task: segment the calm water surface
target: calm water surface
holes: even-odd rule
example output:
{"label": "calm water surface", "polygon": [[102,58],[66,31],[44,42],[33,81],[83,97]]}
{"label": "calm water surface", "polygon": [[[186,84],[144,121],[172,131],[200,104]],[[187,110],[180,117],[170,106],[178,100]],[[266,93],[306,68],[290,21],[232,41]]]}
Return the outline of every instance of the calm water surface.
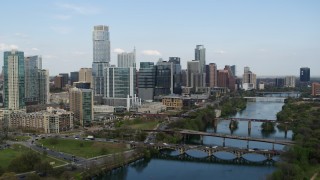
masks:
{"label": "calm water surface", "polygon": [[[186,180],[211,179],[236,180],[262,179],[266,179],[266,176],[274,171],[276,167],[270,166],[255,166],[239,165],[196,162],[190,162],[174,160],[152,159],[149,162],[142,161],[122,169],[109,175],[104,176],[102,179],[110,179],[114,180],[123,179],[133,180],[137,179],[141,180],[145,179],[156,180],[165,179],[169,180],[178,179]],[[208,125],[207,132],[213,132],[243,136],[247,136],[263,138],[279,139],[292,138],[292,132],[288,131],[286,137],[284,132],[276,128],[275,132],[268,134],[261,133],[261,123],[252,122],[251,127],[251,134],[248,133],[248,126],[247,122],[239,122],[238,129],[231,132],[229,128],[230,121],[226,120],[222,120],[217,123],[217,129],[215,130],[212,125]],[[232,117],[242,118],[265,119],[276,120],[276,113],[280,111],[284,103],[276,102],[247,102],[247,108],[243,111],[238,113]],[[222,139],[213,137],[203,137],[203,142],[194,141],[193,143],[201,143],[207,145],[213,145],[222,146]],[[236,140],[226,139],[226,146],[246,148],[247,142]],[[253,142],[249,142],[249,148],[272,149],[272,144],[268,143]],[[260,161],[265,159],[262,155],[248,154],[244,158],[251,160],[255,160]],[[219,152],[215,155],[220,158],[227,159],[231,159],[235,156],[231,153]],[[186,151],[187,154],[194,157],[204,157],[207,155],[200,151]],[[281,145],[275,145],[274,149],[282,149],[285,147]],[[172,155],[178,155],[178,152],[171,152]]]}

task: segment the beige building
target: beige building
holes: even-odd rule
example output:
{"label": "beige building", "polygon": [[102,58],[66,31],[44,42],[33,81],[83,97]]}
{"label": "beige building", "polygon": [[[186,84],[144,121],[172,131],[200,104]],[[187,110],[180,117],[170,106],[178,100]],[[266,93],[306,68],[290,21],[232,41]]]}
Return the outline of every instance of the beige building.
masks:
{"label": "beige building", "polygon": [[79,71],[79,82],[89,82],[91,85],[92,88],[92,68],[81,68]]}
{"label": "beige building", "polygon": [[66,111],[61,109],[47,108],[47,110],[33,113],[26,113],[25,111],[21,110],[4,110],[0,111],[0,118],[3,123],[1,124],[7,123],[9,128],[20,128],[35,129],[45,133],[60,133],[61,131],[65,131],[73,129],[73,113]]}
{"label": "beige building", "polygon": [[320,83],[312,83],[312,96],[319,96],[320,94]]}
{"label": "beige building", "polygon": [[162,104],[166,106],[168,110],[169,109],[174,109],[181,110],[183,106],[183,99],[181,97],[175,96],[166,96],[162,98]]}

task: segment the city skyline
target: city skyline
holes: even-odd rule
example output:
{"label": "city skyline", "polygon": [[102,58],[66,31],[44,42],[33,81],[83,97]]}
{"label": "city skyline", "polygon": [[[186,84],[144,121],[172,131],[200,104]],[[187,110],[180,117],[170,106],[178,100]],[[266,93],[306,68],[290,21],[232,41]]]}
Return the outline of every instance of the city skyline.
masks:
{"label": "city skyline", "polygon": [[[91,68],[93,59],[92,44],[92,30],[94,25],[104,25],[109,26],[111,50],[111,64],[117,65],[117,53],[125,51],[129,52],[135,46],[137,51],[136,57],[137,65],[144,61],[157,62],[160,57],[167,61],[169,57],[180,57],[182,68],[185,69],[188,61],[194,60],[194,49],[196,45],[203,45],[206,49],[206,64],[216,63],[220,70],[226,65],[237,65],[237,76],[242,77],[243,67],[248,66],[259,76],[281,76],[290,75],[299,76],[299,68],[304,67],[311,67],[311,77],[320,76],[320,72],[314,70],[320,66],[320,36],[319,32],[320,26],[317,20],[320,16],[320,2],[314,1],[301,2],[297,1],[270,1],[266,2],[250,1],[237,2],[233,1],[202,1],[198,3],[179,1],[172,2],[166,1],[141,1],[101,2],[89,3],[84,1],[44,2],[37,1],[19,2],[20,6],[14,6],[19,1],[2,2],[0,14],[3,19],[3,26],[0,33],[0,52],[9,51],[13,48],[25,52],[25,56],[42,55],[44,69],[49,69],[51,77],[60,73],[69,73],[73,71],[77,71],[82,67]],[[19,11],[18,15],[12,15],[12,10]],[[29,9],[37,9],[34,13]]]}

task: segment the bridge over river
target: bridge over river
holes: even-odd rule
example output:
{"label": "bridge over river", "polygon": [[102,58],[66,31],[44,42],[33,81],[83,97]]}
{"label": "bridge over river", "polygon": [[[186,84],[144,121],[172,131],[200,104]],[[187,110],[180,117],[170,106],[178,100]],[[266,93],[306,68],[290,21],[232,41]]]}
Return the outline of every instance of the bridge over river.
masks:
{"label": "bridge over river", "polygon": [[285,151],[279,150],[272,150],[250,149],[244,149],[232,147],[213,146],[197,145],[178,144],[156,143],[157,144],[151,143],[131,143],[131,148],[147,147],[159,150],[161,153],[161,151],[170,150],[177,151],[180,157],[184,154],[184,158],[187,153],[187,157],[191,158],[188,152],[193,151],[191,150],[201,151],[207,154],[207,157],[210,157],[219,158],[216,153],[219,152],[224,152],[233,154],[234,156],[235,157],[230,160],[234,160],[238,162],[242,161],[247,154],[257,154],[262,155],[264,156],[266,161],[275,161],[272,159],[276,156],[278,156],[284,152]]}
{"label": "bridge over river", "polygon": [[287,145],[293,145],[294,143],[293,141],[289,140],[284,140],[268,139],[249,137],[239,136],[222,134],[205,132],[188,130],[182,130],[178,131],[170,130],[144,130],[142,131],[151,132],[162,132],[171,134],[178,133],[184,136],[184,139],[186,139],[186,136],[191,135],[197,135],[201,137],[199,138],[203,138],[203,136],[207,136],[218,137],[223,138],[223,147],[225,144],[225,139],[234,139],[248,141],[246,142],[252,141],[270,143],[274,144]]}

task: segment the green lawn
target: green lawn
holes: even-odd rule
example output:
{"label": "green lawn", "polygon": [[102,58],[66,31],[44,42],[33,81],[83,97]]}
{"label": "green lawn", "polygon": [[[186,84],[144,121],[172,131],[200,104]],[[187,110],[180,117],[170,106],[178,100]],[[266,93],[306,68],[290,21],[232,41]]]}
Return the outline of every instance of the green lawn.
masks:
{"label": "green lawn", "polygon": [[155,128],[157,126],[158,122],[156,121],[151,121],[147,122],[144,122],[136,124],[129,125],[127,126],[133,129],[147,129],[151,130]]}
{"label": "green lawn", "polygon": [[89,141],[78,140],[66,139],[57,139],[53,141],[52,138],[50,139],[42,139],[37,142],[50,149],[71,154],[82,157],[87,158],[95,157],[97,156],[115,153],[120,152],[127,150],[127,148],[125,144],[119,144],[103,142],[97,142],[89,140]]}
{"label": "green lawn", "polygon": [[[4,168],[7,168],[11,161],[15,158],[22,154],[22,153],[27,151],[29,150],[31,150],[26,147],[22,145],[14,144],[16,145],[12,145],[11,148],[5,149],[4,150],[0,150],[0,166]],[[47,156],[43,158],[48,161],[50,162],[54,162],[56,163],[52,166],[57,166],[65,164],[66,162],[60,160],[54,159],[50,157]]]}
{"label": "green lawn", "polygon": [[26,141],[30,139],[32,137],[28,136],[16,136],[15,135],[14,140],[19,141]]}

